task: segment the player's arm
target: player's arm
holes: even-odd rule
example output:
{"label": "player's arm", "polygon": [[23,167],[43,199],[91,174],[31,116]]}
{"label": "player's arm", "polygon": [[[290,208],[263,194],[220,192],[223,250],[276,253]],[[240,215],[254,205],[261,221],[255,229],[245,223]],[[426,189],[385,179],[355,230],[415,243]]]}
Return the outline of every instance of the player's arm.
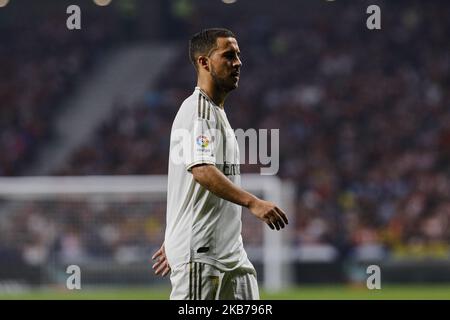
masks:
{"label": "player's arm", "polygon": [[288,220],[286,214],[272,202],[262,200],[232,183],[224,174],[213,165],[207,164],[202,164],[192,167],[191,171],[196,182],[217,196],[223,199],[248,208],[250,212],[263,221],[272,229],[276,228],[278,230],[288,224]]}

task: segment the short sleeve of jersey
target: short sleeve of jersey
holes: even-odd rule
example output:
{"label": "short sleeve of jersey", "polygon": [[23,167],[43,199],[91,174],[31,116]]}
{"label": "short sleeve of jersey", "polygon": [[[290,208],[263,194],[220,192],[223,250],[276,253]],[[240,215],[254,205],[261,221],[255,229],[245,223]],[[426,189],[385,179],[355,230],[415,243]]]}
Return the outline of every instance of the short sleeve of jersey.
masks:
{"label": "short sleeve of jersey", "polygon": [[215,165],[217,152],[218,140],[216,125],[217,122],[215,116],[214,107],[209,103],[207,99],[200,94],[198,100],[198,104],[195,109],[195,114],[193,118],[193,121],[189,146],[191,151],[187,153],[188,156],[185,162],[187,171],[190,171],[193,166],[200,164],[210,164]]}

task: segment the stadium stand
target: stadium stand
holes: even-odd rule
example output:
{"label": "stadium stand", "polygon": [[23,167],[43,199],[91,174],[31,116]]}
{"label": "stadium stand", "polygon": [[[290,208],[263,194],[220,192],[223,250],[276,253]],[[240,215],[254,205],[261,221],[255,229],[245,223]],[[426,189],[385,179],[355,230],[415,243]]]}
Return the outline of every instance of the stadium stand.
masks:
{"label": "stadium stand", "polygon": [[[448,22],[444,13],[431,4],[423,4],[423,10],[402,10],[387,12],[385,27],[394,31],[367,39],[367,31],[358,28],[359,21],[355,15],[339,12],[323,11],[290,21],[281,21],[272,16],[266,18],[274,21],[261,21],[260,16],[247,21],[237,18],[233,27],[238,35],[244,58],[243,81],[231,99],[227,111],[236,128],[283,128],[280,133],[280,176],[297,181],[298,193],[296,244],[323,243],[336,245],[341,254],[359,255],[364,246],[378,247],[374,254],[383,255],[392,251],[396,254],[417,250],[448,256],[449,231],[450,185],[447,176],[449,171],[448,144],[450,116],[445,102],[449,100],[449,65]],[[150,88],[146,97],[132,108],[118,108],[109,121],[101,126],[94,142],[87,144],[74,154],[70,164],[55,174],[164,174],[167,166],[168,136],[172,119],[179,105],[191,90],[193,70],[183,50],[161,78],[156,88]],[[255,172],[259,166],[244,165],[243,172]],[[347,41],[350,30],[355,30],[351,42]],[[402,23],[394,25],[395,17],[400,17]],[[339,28],[334,34],[330,31],[336,24]],[[270,25],[282,26],[274,30],[269,29]],[[403,48],[415,48],[407,53]]]}
{"label": "stadium stand", "polygon": [[[160,31],[169,40],[177,42],[182,48],[188,36],[204,26],[225,25],[237,33],[244,64],[239,89],[230,96],[226,111],[234,128],[280,128],[280,177],[293,181],[297,189],[296,211],[288,213],[296,217],[295,232],[292,244],[299,247],[322,246],[336,250],[339,259],[374,260],[406,257],[449,260],[450,250],[450,114],[448,103],[450,99],[450,6],[444,2],[399,1],[383,13],[383,33],[372,33],[361,26],[363,19],[355,12],[363,12],[366,2],[329,7],[318,4],[307,10],[300,4],[296,15],[290,14],[290,1],[280,5],[273,15],[268,1],[261,1],[261,11],[267,10],[265,15],[253,15],[250,3],[218,13],[216,3],[203,1],[201,7],[193,0],[191,7],[173,12],[168,26]],[[1,155],[0,170],[4,176],[20,175],[42,144],[51,141],[51,121],[60,101],[69,94],[79,76],[95,62],[95,52],[111,39],[101,23],[92,38],[68,41],[66,33],[56,33],[51,20],[37,29],[24,31],[24,38],[11,37],[6,40],[9,45],[0,47],[0,77],[9,81],[0,81],[1,121],[1,148],[9,151]],[[170,126],[178,107],[194,88],[194,70],[188,61],[187,50],[180,50],[157,80],[138,101],[128,106],[117,100],[108,120],[98,125],[95,135],[73,153],[66,164],[52,171],[52,175],[119,175],[166,174]],[[144,216],[125,217],[116,224],[108,224],[108,216],[118,208],[83,208],[84,215],[74,216],[70,208],[59,209],[61,220],[57,223],[45,215],[45,205],[18,209],[8,224],[2,224],[1,245],[15,243],[26,256],[29,243],[40,243],[42,250],[75,254],[120,256],[121,249],[131,242],[139,248],[158,245],[162,239],[151,234],[163,226],[164,207],[157,207],[151,221]],[[62,51],[48,51],[44,43],[49,40],[64,44]],[[31,235],[19,245],[12,240],[18,233]],[[243,164],[241,172],[256,172],[260,166]],[[84,216],[96,215],[95,222],[84,220]],[[182,28],[174,37],[176,25]],[[78,232],[90,234],[81,237]],[[61,250],[66,245],[72,249]]]}

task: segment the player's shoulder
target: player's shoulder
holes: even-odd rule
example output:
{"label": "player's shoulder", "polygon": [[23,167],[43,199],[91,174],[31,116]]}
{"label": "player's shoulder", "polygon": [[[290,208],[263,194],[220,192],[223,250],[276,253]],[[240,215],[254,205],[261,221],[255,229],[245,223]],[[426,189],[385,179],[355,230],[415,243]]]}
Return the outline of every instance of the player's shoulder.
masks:
{"label": "player's shoulder", "polygon": [[179,112],[185,116],[190,115],[194,117],[194,119],[201,119],[209,121],[215,121],[214,105],[204,92],[197,86],[194,91],[190,96],[185,99],[181,105]]}

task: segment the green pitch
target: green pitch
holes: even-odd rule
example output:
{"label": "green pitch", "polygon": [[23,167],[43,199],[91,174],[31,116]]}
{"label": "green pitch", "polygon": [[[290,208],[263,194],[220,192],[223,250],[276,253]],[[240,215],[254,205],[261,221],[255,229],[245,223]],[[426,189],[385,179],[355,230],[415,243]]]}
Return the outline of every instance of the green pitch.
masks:
{"label": "green pitch", "polygon": [[[303,286],[294,288],[277,293],[261,292],[261,299],[268,300],[302,300],[306,299],[313,300],[325,300],[329,299],[338,300],[358,300],[395,299],[406,300],[417,299],[450,300],[450,284],[445,285],[387,285],[378,290],[369,290],[364,287],[340,286]],[[36,290],[11,293],[0,293],[0,299],[33,300],[73,300],[77,299],[96,300],[108,300],[112,299],[123,300],[167,300],[169,295],[170,289],[167,287],[149,287],[147,288],[138,287],[134,288],[84,288],[72,291],[62,288],[57,288]]]}

